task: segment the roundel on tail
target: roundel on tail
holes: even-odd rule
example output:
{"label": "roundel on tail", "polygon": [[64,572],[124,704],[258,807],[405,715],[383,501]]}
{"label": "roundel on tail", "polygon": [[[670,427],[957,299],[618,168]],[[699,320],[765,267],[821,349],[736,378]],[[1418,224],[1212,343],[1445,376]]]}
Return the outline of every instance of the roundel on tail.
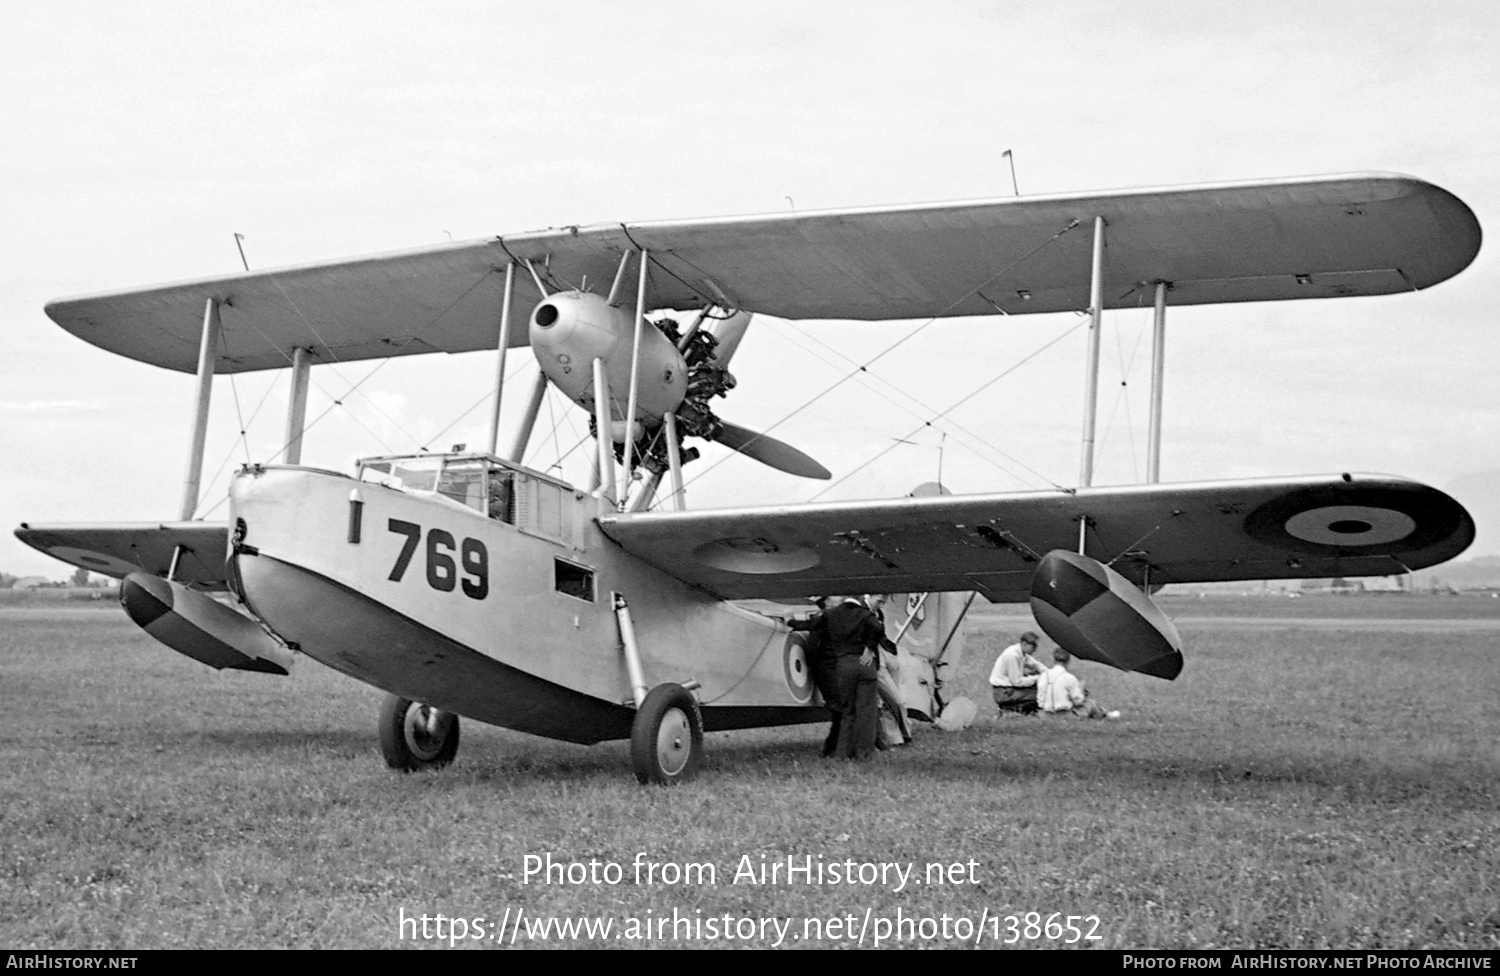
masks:
{"label": "roundel on tail", "polygon": [[1462,532],[1469,517],[1461,506],[1445,494],[1419,484],[1370,486],[1350,483],[1297,489],[1260,505],[1245,518],[1245,531],[1252,539],[1275,548],[1314,555],[1355,555],[1372,554],[1399,556],[1428,548]]}

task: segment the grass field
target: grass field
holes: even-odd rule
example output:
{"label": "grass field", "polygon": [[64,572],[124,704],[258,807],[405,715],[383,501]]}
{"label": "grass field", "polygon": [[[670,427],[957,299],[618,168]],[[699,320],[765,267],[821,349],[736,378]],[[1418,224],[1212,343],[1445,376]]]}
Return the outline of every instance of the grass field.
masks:
{"label": "grass field", "polygon": [[[995,653],[1029,622],[1012,611],[978,615],[954,687],[982,705],[975,726],[953,736],[920,726],[915,744],[859,766],[818,760],[819,727],[710,735],[705,773],[680,789],[644,789],[633,781],[625,743],[576,748],[466,722],[457,763],[443,773],[400,776],[384,769],[373,735],[379,693],[302,660],[292,680],[211,671],[158,645],[119,613],[84,608],[0,609],[0,945],[19,947],[385,947],[448,944],[400,933],[401,917],[486,919],[485,940],[520,914],[525,922],[498,935],[518,945],[775,945],[775,927],[742,940],[739,918],[791,919],[783,945],[871,944],[884,920],[886,945],[960,944],[1050,946],[1043,930],[1030,939],[1025,914],[1070,916],[1098,947],[1500,947],[1500,600],[1164,599],[1189,644],[1187,670],[1174,684],[1082,663],[1076,670],[1121,722],[994,718],[984,681]],[[941,883],[736,884],[736,865],[784,862],[787,855],[837,862],[913,864],[919,882],[929,862],[964,865]],[[622,867],[620,882],[527,883],[527,854]],[[675,884],[634,882],[637,855],[662,866],[713,865],[715,873]],[[612,919],[609,937],[527,932],[547,916]],[[699,928],[629,933],[629,922],[675,917]],[[703,924],[729,915],[731,939]],[[853,915],[851,931],[827,928],[827,919]]]}

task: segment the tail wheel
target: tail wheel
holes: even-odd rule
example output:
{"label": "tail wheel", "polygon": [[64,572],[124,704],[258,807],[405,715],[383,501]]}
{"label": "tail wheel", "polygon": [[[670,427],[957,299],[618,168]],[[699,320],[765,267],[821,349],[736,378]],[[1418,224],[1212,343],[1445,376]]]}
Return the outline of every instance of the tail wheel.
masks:
{"label": "tail wheel", "polygon": [[382,705],[379,728],[381,751],[390,768],[408,772],[429,768],[441,768],[451,763],[457,752],[460,736],[459,718],[455,713],[443,711],[414,700],[389,694]]}
{"label": "tail wheel", "polygon": [[692,777],[701,761],[703,750],[703,724],[700,710],[692,694],[679,685],[669,683],[657,686],[648,693],[634,720],[631,739],[632,768],[641,784],[671,785]]}

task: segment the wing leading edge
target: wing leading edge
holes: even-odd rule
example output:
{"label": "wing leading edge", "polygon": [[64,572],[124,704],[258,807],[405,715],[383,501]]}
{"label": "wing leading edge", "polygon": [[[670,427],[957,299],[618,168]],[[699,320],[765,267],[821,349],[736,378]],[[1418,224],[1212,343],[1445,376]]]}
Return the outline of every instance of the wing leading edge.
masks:
{"label": "wing leading edge", "polygon": [[[127,357],[186,372],[195,371],[205,303],[217,299],[224,333],[216,373],[286,367],[297,347],[310,349],[319,363],[495,348],[507,263],[528,259],[548,289],[608,288],[627,249],[651,252],[649,307],[686,309],[713,303],[784,317],[874,320],[1076,311],[1087,307],[1093,218],[1106,220],[1105,307],[1150,306],[1154,281],[1169,282],[1168,303],[1181,305],[1386,294],[1428,287],[1459,272],[1476,256],[1482,235],[1475,215],[1461,200],[1439,187],[1408,176],[1372,173],[818,212],[556,228],[409,251],[57,300],[45,309],[58,324],[84,340]],[[516,276],[510,346],[527,343],[527,321],[541,294],[524,266]]]}
{"label": "wing leading edge", "polygon": [[1106,563],[1136,584],[1391,575],[1431,566],[1456,556],[1472,542],[1475,524],[1460,504],[1440,491],[1412,481],[1375,475],[1333,476],[925,498],[693,512],[618,514],[600,518],[602,530],[625,550],[664,571],[727,599],[779,599],[826,593],[977,590],[993,602],[1027,602],[1037,562],[1051,549],[1077,550],[1079,520],[1087,519],[1087,555]]}

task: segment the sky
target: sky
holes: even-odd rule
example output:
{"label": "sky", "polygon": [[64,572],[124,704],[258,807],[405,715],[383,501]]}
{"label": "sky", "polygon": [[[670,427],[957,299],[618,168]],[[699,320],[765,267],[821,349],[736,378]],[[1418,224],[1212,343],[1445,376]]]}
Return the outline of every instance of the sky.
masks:
{"label": "sky", "polygon": [[[1500,210],[1500,75],[1495,68],[1500,8],[1485,2],[1278,2],[776,2],[172,3],[58,3],[17,5],[0,34],[0,330],[0,522],[117,522],[176,518],[188,454],[193,377],[113,356],[63,332],[41,310],[53,298],[238,271],[237,232],[254,269],[577,223],[699,217],[1010,196],[1013,182],[1024,195],[1365,171],[1410,173],[1457,194],[1489,229]],[[1500,334],[1494,324],[1500,276],[1492,245],[1462,274],[1425,292],[1376,298],[1181,308],[1168,313],[1162,478],[1174,481],[1360,471],[1403,475],[1452,491],[1480,523],[1471,556],[1500,552]],[[1086,349],[1077,314],[920,323],[791,323],[758,316],[732,367],[740,384],[718,408],[723,417],[792,442],[834,471],[833,485],[784,476],[713,446],[687,471],[693,507],[891,496],[940,477],[956,493],[1038,489],[1077,484]],[[493,353],[314,367],[303,462],[349,472],[356,457],[484,442]],[[1150,310],[1105,315],[1096,484],[1145,480]],[[288,380],[280,370],[216,379],[200,516],[223,519],[226,480],[239,463],[270,458],[280,449]],[[584,412],[555,399],[544,408],[527,462],[548,468],[587,431]],[[4,534],[0,571],[63,578],[72,570]],[[511,383],[502,425],[514,424],[524,383]],[[561,470],[580,481],[583,450],[574,448]],[[839,380],[910,335],[854,380]]]}

